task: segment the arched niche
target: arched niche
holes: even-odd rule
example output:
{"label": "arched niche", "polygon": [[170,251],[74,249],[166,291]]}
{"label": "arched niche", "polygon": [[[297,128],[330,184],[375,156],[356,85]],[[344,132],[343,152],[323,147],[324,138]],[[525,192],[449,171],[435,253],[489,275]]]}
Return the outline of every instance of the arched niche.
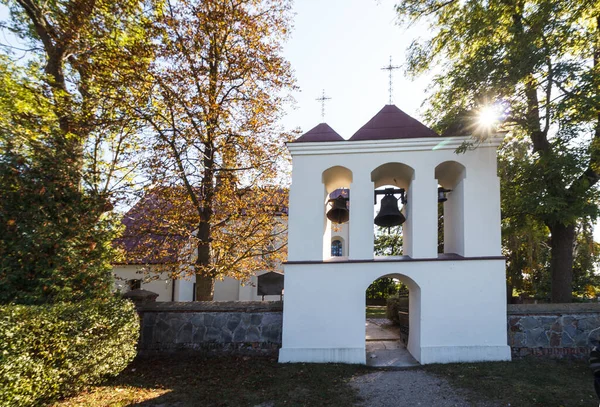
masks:
{"label": "arched niche", "polygon": [[403,163],[392,162],[390,163],[383,164],[374,169],[371,173],[371,180],[374,184],[375,189],[382,186],[389,185],[407,189],[414,178],[415,173],[413,168]]}
{"label": "arched niche", "polygon": [[338,257],[338,256],[334,256],[333,252],[334,250],[334,242],[339,241],[341,245],[341,254],[339,254],[339,258],[340,257],[347,257],[347,251],[346,247],[345,240],[342,236],[336,234],[336,235],[332,236],[331,241],[331,257]]}
{"label": "arched niche", "polygon": [[[415,177],[415,170],[411,167],[405,164],[397,162],[391,162],[380,165],[371,172],[371,180],[375,189],[383,187],[389,187],[402,188],[408,193],[411,183]],[[410,226],[406,227],[410,222],[407,222],[402,227],[403,244],[402,253],[407,254],[406,248],[409,248],[412,237]],[[404,215],[409,218],[406,207],[399,200],[398,205]],[[379,233],[374,223],[373,227],[375,234]],[[380,194],[378,199],[382,198]],[[398,194],[396,198],[400,197]]]}
{"label": "arched niche", "polygon": [[435,177],[442,188],[453,190],[447,194],[447,200],[443,204],[443,253],[449,254],[452,253],[464,256],[465,250],[465,205],[464,182],[467,176],[465,166],[455,161],[445,161],[436,166],[435,171]]}
{"label": "arched niche", "polygon": [[[323,209],[325,213],[329,207],[328,201],[331,193],[339,189],[345,189],[349,191],[353,178],[352,171],[345,167],[341,166],[333,166],[322,172],[322,180],[324,187],[324,194]],[[331,247],[332,237],[341,233],[346,235],[349,229],[348,222],[340,225],[335,225],[324,215],[323,222],[323,259],[327,259],[331,258]],[[347,256],[349,249],[348,241],[344,239],[343,246],[344,256]]]}
{"label": "arched niche", "polygon": [[333,166],[324,171],[322,175],[322,181],[325,187],[326,193],[328,194],[339,188],[349,188],[352,182],[353,178],[352,171],[345,167],[341,166]]}
{"label": "arched niche", "polygon": [[466,168],[461,163],[454,161],[445,161],[436,166],[435,171],[435,177],[438,181],[439,184],[445,188],[450,189],[454,188],[459,182],[466,178]]}

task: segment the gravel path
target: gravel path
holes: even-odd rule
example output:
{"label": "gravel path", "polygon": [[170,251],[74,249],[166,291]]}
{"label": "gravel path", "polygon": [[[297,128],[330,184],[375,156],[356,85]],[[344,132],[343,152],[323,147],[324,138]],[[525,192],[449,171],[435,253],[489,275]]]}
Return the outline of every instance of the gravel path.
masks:
{"label": "gravel path", "polygon": [[414,406],[457,407],[499,407],[503,405],[492,402],[475,402],[469,400],[468,393],[453,388],[444,380],[421,370],[412,369],[408,370],[386,371],[375,372],[353,378],[351,385],[358,389],[360,397],[365,401],[358,406],[367,407],[410,407]]}

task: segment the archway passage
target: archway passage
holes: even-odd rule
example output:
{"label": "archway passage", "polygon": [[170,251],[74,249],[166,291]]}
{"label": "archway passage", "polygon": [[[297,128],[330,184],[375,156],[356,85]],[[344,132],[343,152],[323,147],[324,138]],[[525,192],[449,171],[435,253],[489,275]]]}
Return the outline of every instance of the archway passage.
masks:
{"label": "archway passage", "polygon": [[[365,342],[366,360],[367,365],[375,367],[406,367],[417,366],[420,365],[407,349],[410,334],[410,316],[409,303],[410,293],[407,285],[402,282],[402,275],[388,275],[377,279],[367,288],[366,295]],[[416,302],[415,306],[418,310],[420,304]],[[417,290],[414,284],[409,284]]]}

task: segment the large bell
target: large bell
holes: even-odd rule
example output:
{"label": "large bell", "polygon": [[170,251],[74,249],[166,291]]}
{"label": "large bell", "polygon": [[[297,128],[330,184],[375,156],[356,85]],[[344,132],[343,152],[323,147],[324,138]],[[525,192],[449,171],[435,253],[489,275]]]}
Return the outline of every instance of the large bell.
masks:
{"label": "large bell", "polygon": [[328,201],[332,203],[332,208],[328,211],[326,215],[328,219],[335,223],[341,224],[347,222],[349,219],[349,211],[346,205],[348,198],[341,195],[336,198]]}
{"label": "large bell", "polygon": [[398,226],[404,223],[406,219],[404,215],[400,211],[398,207],[398,199],[392,194],[386,194],[382,199],[379,213],[377,215],[374,220],[375,224],[381,227],[388,227]]}

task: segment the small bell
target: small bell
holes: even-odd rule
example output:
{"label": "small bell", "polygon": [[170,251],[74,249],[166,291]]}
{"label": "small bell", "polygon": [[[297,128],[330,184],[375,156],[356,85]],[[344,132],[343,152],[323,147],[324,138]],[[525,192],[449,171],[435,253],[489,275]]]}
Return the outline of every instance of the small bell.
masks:
{"label": "small bell", "polygon": [[438,187],[438,201],[439,203],[447,201],[446,193],[453,191],[450,189],[446,189],[442,187]]}
{"label": "small bell", "polygon": [[347,222],[349,219],[349,211],[346,204],[348,200],[348,198],[341,195],[336,198],[328,201],[332,203],[332,208],[328,210],[326,215],[329,220],[334,223],[341,224]]}
{"label": "small bell", "polygon": [[398,207],[398,199],[394,197],[393,193],[386,193],[383,199],[382,197],[380,210],[374,220],[375,224],[381,227],[390,227],[402,225],[406,220],[405,216],[401,213]]}

